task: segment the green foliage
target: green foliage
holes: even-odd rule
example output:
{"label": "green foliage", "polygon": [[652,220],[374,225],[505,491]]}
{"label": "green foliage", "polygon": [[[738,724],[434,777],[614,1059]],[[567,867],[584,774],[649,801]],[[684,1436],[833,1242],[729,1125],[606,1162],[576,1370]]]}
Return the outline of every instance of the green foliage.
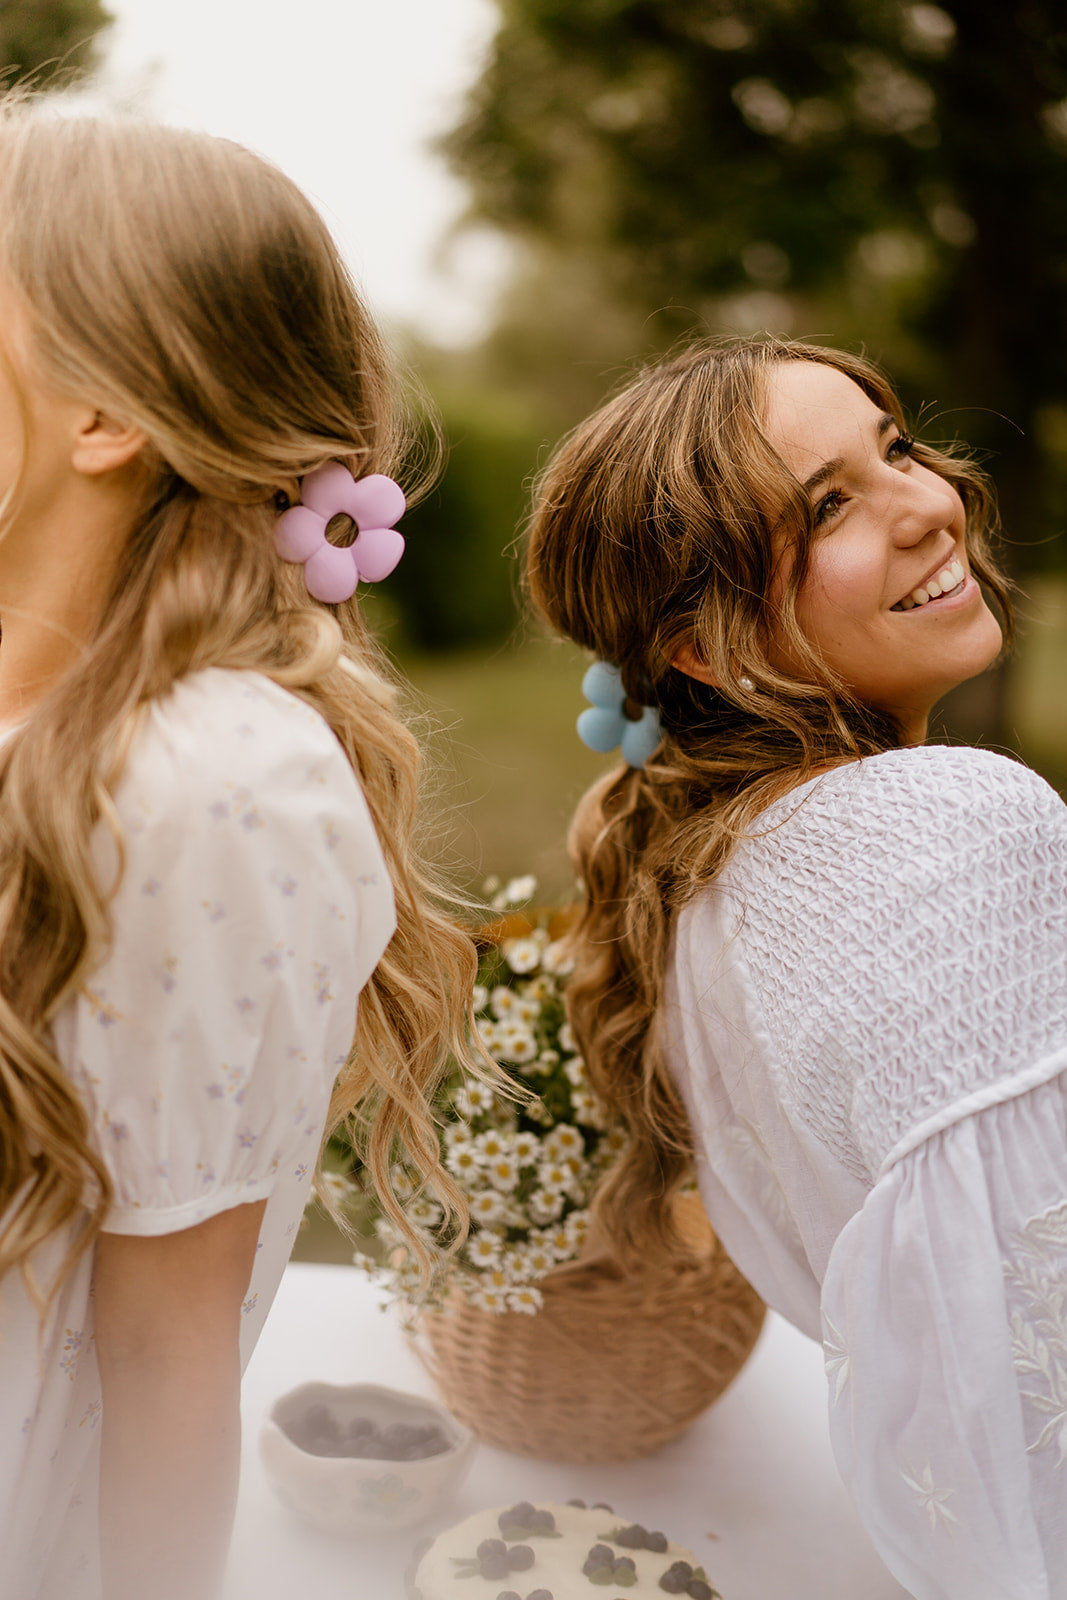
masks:
{"label": "green foliage", "polygon": [[[1052,434],[1067,393],[1067,14],[1057,0],[1025,0],[1013,5],[872,0],[501,0],[502,26],[462,121],[443,143],[447,156],[472,188],[472,212],[527,242],[537,279],[575,275],[660,347],[687,329],[810,331],[829,342],[862,343],[901,380],[908,399],[948,416],[939,429],[993,450],[1009,530],[1033,548],[1024,564],[1047,563],[1067,514],[1063,452],[1039,438]],[[541,302],[523,298],[520,285],[497,341],[532,330]],[[584,356],[579,336],[570,364]]]}
{"label": "green foliage", "polygon": [[96,42],[98,34],[113,22],[113,17],[100,0],[2,0],[0,7],[0,74],[5,82],[31,80],[38,86],[54,85],[64,87],[93,70],[98,63]]}
{"label": "green foliage", "polygon": [[502,639],[514,625],[517,572],[512,551],[525,506],[525,482],[535,466],[539,439],[524,416],[510,414],[504,405],[466,395],[438,395],[448,448],[444,470],[436,489],[405,518],[406,556],[388,583],[389,598],[399,612],[404,644],[419,650],[436,651]]}

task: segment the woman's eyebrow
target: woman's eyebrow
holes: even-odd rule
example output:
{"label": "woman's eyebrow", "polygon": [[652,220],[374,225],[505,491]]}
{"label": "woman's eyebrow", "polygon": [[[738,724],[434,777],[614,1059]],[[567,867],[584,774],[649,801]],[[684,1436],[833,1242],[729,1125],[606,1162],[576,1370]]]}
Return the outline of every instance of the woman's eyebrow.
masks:
{"label": "woman's eyebrow", "polygon": [[[842,457],[836,457],[826,462],[804,481],[802,487],[809,494],[842,471],[846,464]],[[896,420],[890,413],[882,412],[879,416],[875,437],[879,441],[889,429],[897,426]]]}

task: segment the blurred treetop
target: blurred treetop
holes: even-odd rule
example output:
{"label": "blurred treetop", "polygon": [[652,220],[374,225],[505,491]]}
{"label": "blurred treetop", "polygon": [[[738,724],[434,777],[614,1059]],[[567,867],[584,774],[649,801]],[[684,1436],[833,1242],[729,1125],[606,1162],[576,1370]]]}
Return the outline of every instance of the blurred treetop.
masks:
{"label": "blurred treetop", "polygon": [[938,5],[887,0],[500,0],[501,28],[462,121],[443,143],[452,164],[472,188],[472,214],[526,242],[547,277],[562,271],[595,286],[605,305],[626,305],[645,316],[660,346],[687,328],[817,326],[829,342],[866,343],[915,400],[968,409],[962,431],[972,443],[993,445],[1006,523],[1029,543],[1062,528],[1067,506],[1067,11],[1061,0],[944,0]]}
{"label": "blurred treetop", "polygon": [[0,0],[0,75],[6,88],[12,81],[32,79],[37,86],[48,87],[51,80],[63,88],[93,70],[97,64],[96,37],[114,19],[100,0]]}

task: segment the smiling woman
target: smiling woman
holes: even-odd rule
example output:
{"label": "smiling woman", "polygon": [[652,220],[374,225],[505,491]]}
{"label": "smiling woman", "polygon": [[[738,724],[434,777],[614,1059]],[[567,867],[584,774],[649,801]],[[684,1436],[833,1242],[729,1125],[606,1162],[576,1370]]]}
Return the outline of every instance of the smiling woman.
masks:
{"label": "smiling woman", "polygon": [[565,440],[538,484],[527,563],[530,595],[552,625],[616,667],[635,716],[654,707],[662,737],[641,765],[616,767],[583,798],[571,831],[572,860],[586,889],[567,999],[592,1084],[630,1127],[630,1148],[600,1197],[600,1221],[624,1255],[653,1224],[670,1249],[669,1197],[695,1166],[712,1225],[765,1300],[825,1347],[835,1453],[877,1549],[916,1600],[1067,1595],[1067,1528],[1062,1520],[1067,1351],[1067,809],[1027,768],[989,752],[924,746],[929,710],[946,690],[990,664],[1010,623],[1005,585],[990,555],[991,491],[967,460],[911,438],[895,394],[875,367],[841,352],[771,340],[689,352],[642,375]]}
{"label": "smiling woman", "polygon": [[[800,627],[825,664],[858,700],[891,713],[911,743],[923,740],[932,707],[949,689],[987,667],[1001,649],[1001,629],[966,565],[966,509],[956,488],[931,466],[916,458],[914,440],[845,373],[821,363],[800,360],[778,363],[767,379],[766,437],[811,497],[816,536],[795,610]],[[785,651],[782,665],[798,666]]]}

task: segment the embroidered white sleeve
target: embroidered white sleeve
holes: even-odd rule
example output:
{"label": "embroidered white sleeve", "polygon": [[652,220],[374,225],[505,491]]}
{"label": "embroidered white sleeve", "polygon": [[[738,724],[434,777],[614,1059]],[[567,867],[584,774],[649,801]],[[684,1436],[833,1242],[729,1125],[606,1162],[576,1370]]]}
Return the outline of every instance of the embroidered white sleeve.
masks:
{"label": "embroidered white sleeve", "polygon": [[837,1240],[823,1286],[824,1345],[830,1382],[831,1430],[837,1460],[878,1549],[895,1577],[919,1600],[1040,1600],[1067,1595],[1067,1200],[1067,1084],[1060,1078],[955,1123],[903,1158],[876,1186]]}

